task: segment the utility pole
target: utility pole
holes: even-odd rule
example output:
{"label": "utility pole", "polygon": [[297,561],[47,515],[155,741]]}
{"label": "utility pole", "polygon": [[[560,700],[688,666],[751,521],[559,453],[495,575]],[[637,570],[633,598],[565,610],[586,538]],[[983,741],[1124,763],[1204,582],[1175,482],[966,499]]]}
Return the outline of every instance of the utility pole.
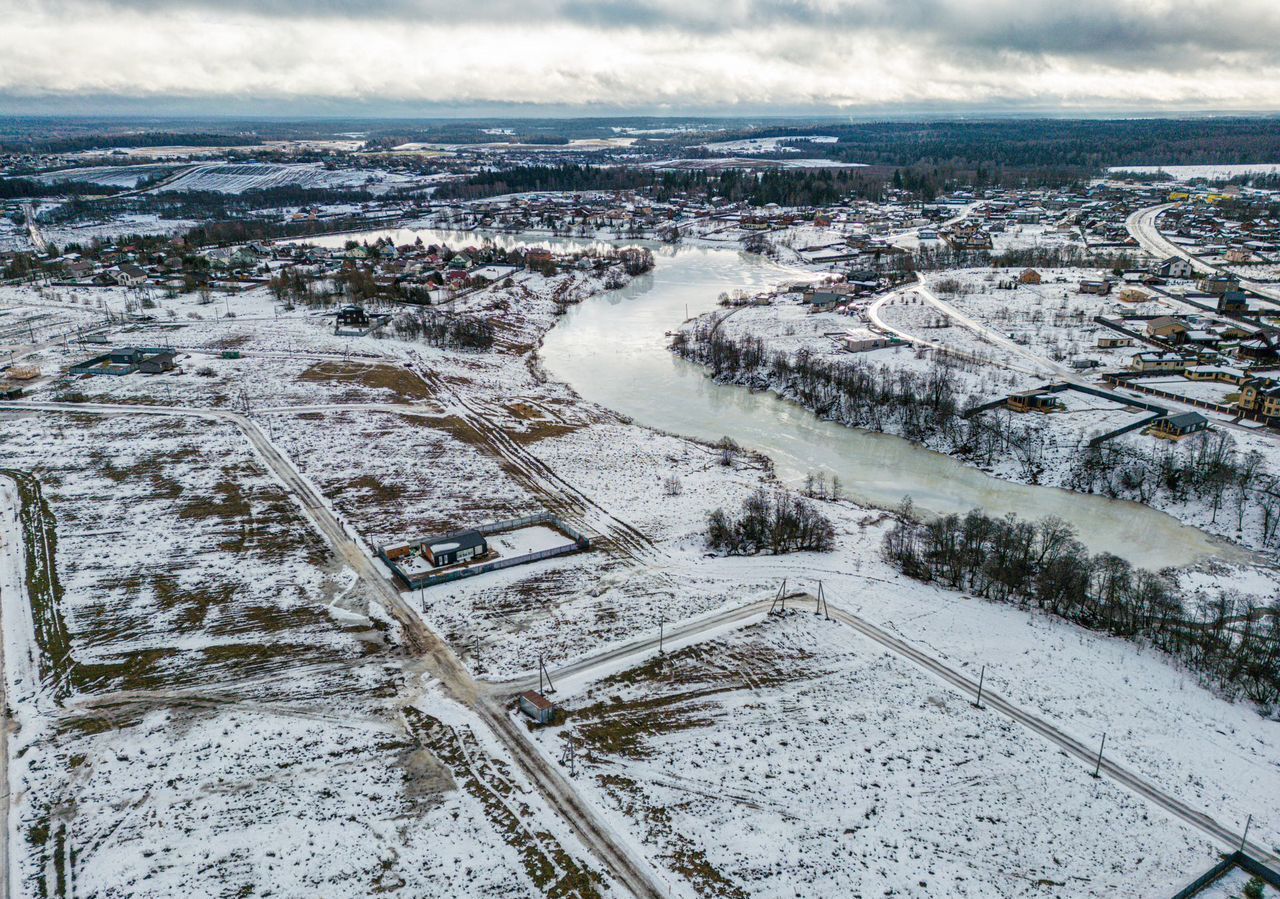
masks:
{"label": "utility pole", "polygon": [[818,583],[818,590],[815,607],[815,615],[822,615],[827,622],[832,620],[829,614],[829,609],[824,591],[823,583],[820,579]]}
{"label": "utility pole", "polygon": [[777,608],[780,604],[782,613],[785,613],[786,583],[786,579],[784,578],[769,610],[769,614],[778,614]]}
{"label": "utility pole", "polygon": [[658,651],[659,656],[664,655],[664,649],[663,645],[664,637],[664,623],[665,625],[664,617],[660,616],[659,650]]}
{"label": "utility pole", "polygon": [[977,693],[976,700],[973,704],[977,709],[982,709],[981,701],[985,674],[985,664],[980,671],[980,678]]}
{"label": "utility pole", "polygon": [[1251,813],[1247,819],[1241,841],[1240,850],[1243,854],[1247,841],[1247,837],[1251,824]]}
{"label": "utility pole", "polygon": [[[544,662],[544,658],[540,653],[538,662],[539,668],[539,693],[554,693],[556,690]],[[545,691],[542,684],[545,676],[546,686]]]}
{"label": "utility pole", "polygon": [[1106,734],[1104,731],[1102,738],[1095,766],[1095,770],[1092,775],[1095,779],[1099,777],[1100,769],[1104,747],[1105,747]]}

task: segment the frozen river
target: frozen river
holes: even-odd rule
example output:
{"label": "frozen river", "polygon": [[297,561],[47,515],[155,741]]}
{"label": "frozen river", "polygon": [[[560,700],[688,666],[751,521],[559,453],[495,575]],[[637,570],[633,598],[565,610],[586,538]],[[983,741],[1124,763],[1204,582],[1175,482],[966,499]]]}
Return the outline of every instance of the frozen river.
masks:
{"label": "frozen river", "polygon": [[[808,473],[836,474],[849,494],[878,507],[892,508],[909,495],[918,509],[942,514],[980,508],[993,516],[1011,512],[1032,520],[1053,514],[1071,523],[1090,550],[1112,552],[1137,565],[1153,568],[1188,564],[1209,556],[1242,556],[1233,548],[1146,506],[1052,488],[1027,486],[996,479],[973,467],[900,438],[854,429],[822,420],[801,407],[768,394],[713,382],[701,368],[669,353],[667,333],[687,318],[714,309],[720,293],[738,288],[758,289],[796,278],[796,273],[728,248],[658,248],[655,271],[573,308],[546,336],[541,354],[547,374],[570,385],[581,397],[624,415],[643,425],[712,442],[728,435],[743,446],[769,455],[784,483],[799,485]],[[385,233],[404,243],[420,234],[424,241],[464,245],[481,241],[481,234],[402,230]],[[587,246],[588,242],[498,235],[498,244],[554,243]]]}

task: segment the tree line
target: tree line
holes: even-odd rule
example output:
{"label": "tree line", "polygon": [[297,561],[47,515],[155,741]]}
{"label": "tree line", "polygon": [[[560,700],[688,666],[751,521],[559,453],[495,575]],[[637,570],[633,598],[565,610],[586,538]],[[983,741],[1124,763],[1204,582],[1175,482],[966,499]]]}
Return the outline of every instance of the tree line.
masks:
{"label": "tree line", "polygon": [[729,202],[743,202],[756,207],[772,203],[794,207],[831,205],[850,197],[879,200],[883,195],[888,175],[849,168],[803,169],[796,170],[770,169],[761,172],[732,169],[717,172],[703,171],[660,171],[627,166],[597,166],[577,164],[564,164],[557,166],[528,166],[474,174],[462,180],[440,184],[435,195],[439,199],[477,199],[507,194],[537,191],[580,192],[593,191],[642,191],[655,200],[665,202],[680,196],[719,197]]}
{"label": "tree line", "polygon": [[922,370],[895,368],[856,359],[827,361],[802,350],[794,355],[769,351],[761,338],[732,338],[720,333],[714,316],[674,335],[672,351],[708,367],[716,379],[774,391],[826,418],[850,426],[896,434],[983,465],[1015,460],[1022,480],[1038,484],[1051,461],[1066,456],[1071,459],[1061,485],[1073,490],[1165,506],[1198,501],[1211,513],[1211,525],[1228,524],[1254,545],[1266,549],[1280,546],[1280,477],[1267,469],[1259,452],[1240,453],[1231,434],[1218,430],[1175,444],[1161,443],[1150,448],[1125,441],[1107,441],[1092,447],[1084,433],[1066,453],[1040,420],[997,410],[965,418],[963,411],[979,402],[979,397],[962,395],[954,372],[974,365],[948,356],[934,356],[932,364]]}
{"label": "tree line", "polygon": [[1111,553],[1090,554],[1068,524],[1051,516],[1035,523],[1011,516],[995,518],[974,510],[963,516],[952,514],[925,521],[915,519],[908,501],[894,527],[884,536],[883,557],[908,576],[992,600],[1040,610],[1093,630],[1148,643],[1172,655],[1226,692],[1267,706],[1280,700],[1280,602],[1262,606],[1225,593],[1195,604],[1181,595],[1171,575],[1138,568]]}

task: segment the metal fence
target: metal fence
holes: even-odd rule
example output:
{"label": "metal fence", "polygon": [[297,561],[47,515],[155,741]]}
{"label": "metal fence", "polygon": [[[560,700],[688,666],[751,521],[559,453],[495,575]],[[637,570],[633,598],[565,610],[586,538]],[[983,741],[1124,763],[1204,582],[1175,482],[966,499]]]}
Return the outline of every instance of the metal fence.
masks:
{"label": "metal fence", "polygon": [[1237,867],[1252,875],[1261,879],[1272,887],[1280,888],[1280,874],[1239,851],[1226,856],[1218,863],[1174,895],[1173,899],[1191,899],[1203,891]]}
{"label": "metal fence", "polygon": [[386,554],[387,545],[380,546],[377,553],[398,579],[413,590],[450,582],[481,574],[569,554],[584,551],[590,548],[590,539],[565,523],[553,514],[545,512],[511,519],[492,522],[434,537],[418,538],[407,542],[418,545],[428,539],[443,539],[474,531],[486,536],[540,524],[547,524],[567,535],[573,543],[455,570],[408,573]]}

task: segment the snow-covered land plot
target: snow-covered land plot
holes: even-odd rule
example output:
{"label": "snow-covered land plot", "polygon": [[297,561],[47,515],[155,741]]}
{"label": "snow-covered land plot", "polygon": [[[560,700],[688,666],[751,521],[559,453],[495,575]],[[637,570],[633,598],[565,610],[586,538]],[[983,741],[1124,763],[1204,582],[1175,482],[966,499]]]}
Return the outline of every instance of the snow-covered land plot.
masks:
{"label": "snow-covered land plot", "polygon": [[41,231],[46,240],[59,246],[74,243],[84,244],[96,240],[112,241],[118,238],[141,234],[150,235],[162,234],[166,235],[183,233],[196,226],[197,222],[191,219],[172,219],[146,213],[127,213],[110,216],[106,221],[83,222],[68,224],[41,224]]}
{"label": "snow-covered land plot", "polygon": [[211,163],[197,166],[185,174],[162,187],[159,191],[214,191],[224,193],[235,193],[284,186],[364,189],[374,193],[382,193],[397,187],[410,185],[415,181],[411,176],[377,170],[329,168],[320,163],[294,164],[286,165],[259,163]]}
{"label": "snow-covered land plot", "polygon": [[892,297],[878,308],[879,319],[890,327],[919,340],[939,345],[963,358],[1002,367],[1008,367],[1032,377],[1041,379],[1053,376],[1054,370],[1048,363],[1029,359],[992,340],[985,334],[976,332],[966,327],[946,312],[929,303],[919,293],[907,292]]}
{"label": "snow-covered land plot", "polygon": [[1226,180],[1241,174],[1262,174],[1280,171],[1280,163],[1243,163],[1237,164],[1171,165],[1132,165],[1114,166],[1107,170],[1113,173],[1132,172],[1138,174],[1168,173],[1174,180],[1184,181],[1198,178]]}
{"label": "snow-covered land plot", "polygon": [[376,545],[467,528],[480,524],[544,511],[534,497],[506,474],[501,465],[466,435],[465,426],[455,420],[357,410],[273,415],[271,428],[279,445],[341,515]]}
{"label": "snow-covered land plot", "polygon": [[[37,399],[70,399],[93,402],[219,408],[255,413],[281,407],[292,408],[345,403],[430,404],[431,393],[416,377],[391,361],[326,359],[316,357],[259,354],[246,350],[236,359],[223,359],[215,348],[178,352],[176,371],[156,375],[134,374],[121,377],[55,377],[30,394]],[[53,347],[33,357],[49,375],[103,351],[100,346]],[[174,346],[185,331],[181,329],[152,336],[162,338],[156,343],[138,341],[138,333],[111,331],[113,339],[121,344]]]}
{"label": "snow-covered land plot", "polygon": [[108,187],[133,189],[146,180],[165,177],[178,168],[173,165],[138,165],[134,166],[96,166],[65,169],[48,172],[35,176],[35,180],[50,184],[61,182],[72,182],[96,184]]}
{"label": "snow-covered land plot", "polygon": [[704,149],[718,152],[741,153],[754,153],[780,151],[785,152],[800,152],[801,146],[806,143],[833,144],[837,142],[837,137],[828,135],[803,135],[797,136],[750,138],[738,140],[716,142],[705,144]]}
{"label": "snow-covered land plot", "polygon": [[[1040,269],[1042,284],[1015,284],[1019,271],[979,269],[948,272],[930,277],[928,282],[941,299],[966,315],[1041,357],[1059,362],[1080,358],[1095,359],[1105,367],[1122,368],[1141,347],[1101,349],[1097,346],[1098,338],[1119,336],[1116,332],[1094,322],[1095,315],[1118,319],[1123,315],[1150,315],[1171,314],[1170,302],[1156,295],[1149,302],[1132,303],[1118,300],[1118,290],[1107,296],[1081,293],[1078,284],[1083,277],[1097,277],[1099,273],[1074,269]],[[999,288],[997,284],[1012,282],[1016,285],[1012,290]],[[954,326],[941,338],[949,342]]]}
{"label": "snow-covered land plot", "polygon": [[1092,780],[1083,766],[992,713],[975,710],[968,700],[850,630],[805,611],[767,620],[607,678],[565,702],[571,714],[566,729],[536,733],[547,754],[559,757],[565,738],[575,742],[580,770],[576,780],[655,863],[692,884],[702,896],[891,895],[930,897],[1041,896],[1047,887],[1064,896],[1166,895],[1215,859],[1215,847],[1196,832],[1149,811],[1144,802],[1111,782]]}
{"label": "snow-covered land plot", "polygon": [[11,862],[24,895],[42,894],[56,882],[81,895],[367,895],[399,888],[432,898],[472,894],[518,897],[543,896],[566,878],[582,884],[581,896],[599,895],[581,850],[469,714],[416,683],[419,675],[402,673],[394,627],[373,607],[231,426],[186,418],[11,412],[0,419],[6,467],[36,472],[47,503],[46,523],[56,533],[54,602],[36,606],[35,664],[20,666],[12,551],[1,555],[10,708],[18,725],[11,739]]}
{"label": "snow-covered land plot", "polygon": [[489,546],[498,553],[499,558],[511,558],[566,546],[573,545],[573,540],[553,528],[540,525],[489,535],[487,539]]}

